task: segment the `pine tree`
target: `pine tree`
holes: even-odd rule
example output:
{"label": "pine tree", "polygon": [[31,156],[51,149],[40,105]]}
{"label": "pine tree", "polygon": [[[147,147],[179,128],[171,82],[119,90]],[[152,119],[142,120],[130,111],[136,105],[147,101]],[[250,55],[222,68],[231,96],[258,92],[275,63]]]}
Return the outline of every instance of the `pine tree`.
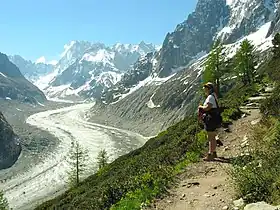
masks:
{"label": "pine tree", "polygon": [[4,197],[4,195],[3,191],[0,191],[0,210],[8,210],[9,208],[7,199]]}
{"label": "pine tree", "polygon": [[69,183],[71,186],[75,186],[79,185],[80,181],[80,178],[83,174],[87,168],[87,165],[84,163],[87,161],[88,157],[88,151],[82,148],[78,142],[73,142],[72,147],[69,154],[69,158],[68,161],[71,167],[70,171],[68,172],[69,178]]}
{"label": "pine tree", "polygon": [[218,40],[217,42],[215,42],[209,55],[205,64],[205,70],[203,75],[203,79],[204,83],[208,82],[212,82],[216,85],[218,93],[220,93],[220,81],[225,72],[225,63],[226,65],[225,59],[224,48],[220,43]]}
{"label": "pine tree", "polygon": [[274,81],[279,81],[280,79],[280,45],[280,34],[278,33],[277,33],[272,41],[273,45],[273,58],[270,60],[269,65],[267,71],[269,77]]}
{"label": "pine tree", "polygon": [[255,81],[256,71],[255,66],[256,68],[256,57],[254,53],[255,48],[253,44],[251,44],[249,40],[245,39],[241,44],[241,47],[237,52],[235,56],[235,70],[238,77],[240,78],[244,85],[251,84]]}
{"label": "pine tree", "polygon": [[273,45],[273,48],[274,58],[280,58],[280,33],[277,33],[272,41]]}
{"label": "pine tree", "polygon": [[100,151],[97,158],[98,168],[101,169],[107,165],[108,163],[108,156],[106,150],[105,151],[104,149]]}

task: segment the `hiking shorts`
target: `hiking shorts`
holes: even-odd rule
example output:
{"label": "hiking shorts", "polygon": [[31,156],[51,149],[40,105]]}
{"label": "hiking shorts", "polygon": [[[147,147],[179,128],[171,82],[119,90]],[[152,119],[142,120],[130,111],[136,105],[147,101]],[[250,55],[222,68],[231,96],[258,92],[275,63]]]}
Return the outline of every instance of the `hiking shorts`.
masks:
{"label": "hiking shorts", "polygon": [[211,125],[207,125],[205,122],[204,125],[204,130],[208,132],[212,132],[217,131],[217,127],[214,125],[215,126]]}
{"label": "hiking shorts", "polygon": [[205,114],[203,119],[204,129],[208,132],[213,132],[217,130],[218,126],[216,122],[214,115],[215,117],[215,115],[207,113],[208,114]]}

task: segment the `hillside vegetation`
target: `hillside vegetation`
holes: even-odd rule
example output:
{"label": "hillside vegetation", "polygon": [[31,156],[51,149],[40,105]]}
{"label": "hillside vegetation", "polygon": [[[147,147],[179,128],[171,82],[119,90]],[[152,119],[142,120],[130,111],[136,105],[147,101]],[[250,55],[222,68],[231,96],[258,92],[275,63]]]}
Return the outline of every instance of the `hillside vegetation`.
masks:
{"label": "hillside vegetation", "polygon": [[274,40],[273,58],[267,62],[262,71],[266,74],[267,78],[266,80],[274,83],[275,87],[270,98],[264,100],[260,108],[262,115],[262,120],[257,126],[253,128],[251,138],[249,139],[250,149],[248,152],[247,157],[242,159],[234,164],[234,168],[232,172],[232,176],[236,187],[237,195],[244,198],[246,202],[251,203],[249,202],[265,201],[269,203],[276,204],[280,204],[280,123],[280,69],[280,38],[279,33]]}
{"label": "hillside vegetation", "polygon": [[[190,163],[198,161],[205,152],[207,139],[206,135],[198,121],[196,116],[187,117],[187,118],[162,132],[156,137],[149,140],[144,146],[121,157],[120,157],[110,164],[85,180],[76,188],[69,189],[66,193],[37,207],[36,209],[108,209],[140,209],[141,204],[148,204],[152,199],[161,195],[165,192],[167,187],[174,182],[177,174]],[[236,116],[230,111],[226,118],[233,120],[231,117]],[[229,98],[236,92],[234,89],[227,94]],[[238,113],[240,112],[229,104],[228,110],[231,109]],[[242,90],[244,94],[243,98],[246,98],[247,92]],[[245,89],[248,87],[241,87]]]}
{"label": "hillside vegetation", "polygon": [[149,140],[143,147],[119,158],[97,173],[84,180],[79,187],[68,190],[65,194],[45,203],[36,209],[46,209],[59,208],[72,209],[76,208],[81,209],[107,209],[118,202],[130,202],[126,204],[130,209],[139,208],[140,204],[163,192],[165,188],[170,182],[175,172],[173,167],[181,161],[191,162],[197,160],[204,149],[205,137],[202,133],[198,133],[200,129],[195,119],[191,117],[184,120],[176,125],[171,127],[154,138]]}
{"label": "hillside vegetation", "polygon": [[[206,136],[197,120],[197,116],[190,116],[159,134],[157,137],[151,139],[142,147],[119,158],[82,182],[78,187],[69,189],[66,193],[37,207],[37,209],[128,209],[140,209],[141,205],[149,204],[152,199],[161,195],[166,192],[166,188],[175,181],[176,174],[180,173],[181,169],[193,162],[198,161],[205,150],[206,140]],[[225,126],[242,115],[239,107],[249,96],[253,95],[262,88],[262,84],[256,81],[252,75],[257,73],[252,65],[249,69],[242,69],[243,74],[250,73],[250,75],[241,77],[234,81],[234,85],[223,78],[225,73],[218,74],[221,88],[228,85],[231,88],[221,93],[223,96],[221,103],[224,108],[223,118]],[[241,195],[251,194],[253,199],[259,195],[264,195],[258,199],[267,198],[267,190],[272,189],[267,187],[263,180],[267,181],[274,186],[274,189],[278,189],[280,180],[277,175],[278,171],[272,172],[267,175],[263,172],[263,177],[259,176],[259,171],[255,174],[255,169],[252,165],[252,160],[246,162],[236,163],[236,169],[234,177]],[[273,97],[267,100],[262,109],[267,115],[263,125],[259,130],[264,140],[267,135],[272,136],[271,141],[267,141],[267,150],[273,146],[275,148],[265,155],[259,151],[260,147],[254,148],[255,156],[252,156],[253,161],[260,159],[275,165],[271,167],[266,163],[267,170],[274,170],[279,162],[280,153],[277,152],[279,144],[276,140],[279,139],[279,123],[269,117],[272,114],[277,114],[277,110],[280,110],[279,103],[273,103],[274,97],[278,97],[276,88]],[[243,66],[239,63],[251,61],[245,57],[240,59],[241,50],[238,57],[234,58],[234,62],[239,60],[238,65]],[[244,167],[246,164],[250,166],[244,175],[240,167]],[[269,72],[269,67],[271,63],[278,59],[274,58],[266,65],[267,69],[265,72]],[[270,198],[279,196],[279,194],[271,193]],[[240,71],[231,73],[240,75]],[[274,154],[268,159],[270,153]],[[252,192],[258,192],[257,195]],[[271,114],[271,110],[275,110]]]}

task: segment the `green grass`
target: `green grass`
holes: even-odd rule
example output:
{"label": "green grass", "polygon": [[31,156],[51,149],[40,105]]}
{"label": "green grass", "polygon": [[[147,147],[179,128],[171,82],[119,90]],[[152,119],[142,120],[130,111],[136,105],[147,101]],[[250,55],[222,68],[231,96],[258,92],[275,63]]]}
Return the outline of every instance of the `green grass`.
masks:
{"label": "green grass", "polygon": [[[152,178],[151,174],[143,174],[142,180],[144,179],[146,183],[148,179],[152,184],[147,185],[147,184],[144,185],[139,189],[133,192],[128,193],[127,195],[111,208],[111,210],[134,210],[142,209],[139,207],[149,205],[152,199],[162,194],[162,190],[167,186],[164,185],[158,180]],[[199,161],[201,152],[202,151],[207,140],[207,136],[205,131],[201,131],[196,134],[197,143],[199,150],[191,152],[187,152],[178,163],[174,166],[172,168],[169,172],[171,172],[171,176],[174,177],[179,174],[190,164]],[[157,180],[153,182],[152,180]]]}
{"label": "green grass", "polygon": [[237,197],[243,197],[247,203],[253,202],[264,201],[274,204],[280,204],[280,110],[280,97],[279,93],[280,89],[280,80],[278,80],[280,75],[279,67],[280,59],[273,59],[267,63],[269,64],[262,67],[262,71],[268,75],[264,77],[266,83],[274,82],[276,86],[270,98],[263,101],[260,108],[262,115],[262,120],[257,126],[253,128],[251,137],[249,140],[250,146],[249,155],[246,159],[242,158],[234,163],[231,175],[236,187]]}
{"label": "green grass", "polygon": [[[264,200],[273,203],[280,202],[280,122],[269,116],[273,115],[279,117],[280,108],[279,101],[279,85],[270,99],[266,100],[262,105],[261,110],[266,116],[262,121],[259,127],[255,128],[254,134],[250,140],[252,147],[249,156],[243,156],[235,160],[233,169],[231,174],[234,181],[238,195],[245,198],[247,202],[259,201]],[[160,176],[154,175],[149,171],[137,176],[137,183],[140,183],[136,189],[128,191],[120,200],[111,207],[112,210],[141,209],[141,206],[149,205],[152,199],[159,196],[164,193],[166,187],[173,183],[175,176],[183,171],[190,164],[199,160],[205,148],[205,143],[207,138],[206,133],[199,128],[195,120],[188,118],[159,134],[155,141],[150,140],[147,144],[155,148],[160,145],[164,144],[162,141],[168,144],[173,144],[174,148],[178,149],[178,142],[182,142],[178,139],[193,139],[192,144],[188,145],[188,149],[180,152],[181,156],[174,155],[174,151],[171,149],[165,152],[159,154],[163,159],[173,157],[169,163],[164,166],[168,168]],[[261,67],[262,75],[258,75],[259,81],[262,77],[263,80],[249,86],[245,86],[238,83],[227,85],[229,87],[220,101],[220,105],[224,109],[222,115],[224,124],[229,124],[241,117],[242,113],[239,107],[250,97],[259,92],[271,77],[278,78],[280,71],[272,70],[280,62],[274,60],[265,62]],[[173,143],[163,141],[170,138]],[[189,130],[185,132],[181,132],[185,129]],[[268,72],[268,76],[263,75]],[[269,72],[266,68],[270,68]]]}
{"label": "green grass", "polygon": [[123,198],[116,204],[111,207],[111,210],[123,210],[127,209],[136,210],[140,209],[140,207],[144,205],[148,205],[153,198],[159,195],[164,187],[160,180],[158,180],[149,173],[147,173],[140,177],[140,178],[143,183],[147,182],[145,183],[147,184],[142,184],[141,188],[131,192],[128,192],[124,198]]}
{"label": "green grass", "polygon": [[233,108],[238,109],[240,106],[242,104],[251,96],[257,93],[259,88],[256,84],[245,86],[241,84],[237,83],[229,92],[227,92],[221,100],[221,106],[227,108]]}
{"label": "green grass", "polygon": [[[162,184],[160,180],[153,178],[150,173],[145,173],[140,179],[142,183],[146,183],[141,186],[141,188],[135,191],[127,193],[125,197],[123,198],[116,204],[111,207],[111,210],[137,210],[141,209],[141,206],[146,206],[151,203],[152,199],[162,194],[163,190],[166,186]],[[174,177],[179,174],[190,164],[199,161],[201,152],[207,140],[207,136],[204,131],[200,131],[200,132],[196,134],[198,144],[200,149],[196,151],[191,152],[187,152],[182,158],[182,160],[177,163],[169,172],[171,172],[171,176]]]}
{"label": "green grass", "polygon": [[261,111],[265,116],[269,116],[280,117],[280,83],[274,90],[270,98],[269,98],[262,103],[260,109]]}
{"label": "green grass", "polygon": [[[148,205],[153,199],[163,195],[166,191],[167,187],[174,183],[176,175],[184,170],[188,164],[198,161],[206,149],[207,136],[198,122],[196,116],[186,118],[180,122],[170,127],[165,131],[161,132],[158,136],[147,141],[144,146],[125,155],[120,157],[97,173],[89,177],[85,180],[76,188],[69,189],[64,194],[44,203],[35,209],[114,209],[140,209],[141,205]],[[240,114],[238,108],[254,90],[252,87],[241,87],[237,85],[226,94],[221,104],[226,104],[223,115],[224,119],[232,120],[237,119]],[[242,97],[240,97],[240,87],[242,90]],[[238,102],[231,100],[238,98]]]}
{"label": "green grass", "polygon": [[258,84],[254,84],[249,86],[245,86],[238,83],[230,89],[224,96],[220,101],[221,107],[223,107],[222,117],[223,119],[223,123],[226,124],[230,124],[234,121],[240,118],[242,114],[242,112],[239,107],[251,96],[257,93],[259,88]]}
{"label": "green grass", "polygon": [[197,121],[196,117],[189,117],[184,120],[169,128],[156,137],[151,139],[142,147],[125,155],[120,157],[97,173],[89,177],[81,183],[79,187],[70,189],[66,193],[37,207],[37,209],[107,209],[111,208],[124,209],[138,209],[142,203],[148,203],[151,199],[164,193],[166,189],[174,180],[174,174],[178,173],[184,166],[190,162],[195,161],[201,156],[205,148],[205,135],[199,132],[202,130]]}
{"label": "green grass", "polygon": [[[72,188],[68,190],[63,194],[51,200],[44,203],[35,209],[94,209],[99,210],[106,209],[110,209],[114,210],[119,209],[127,209],[131,210],[135,209],[139,209],[144,205],[148,205],[153,199],[163,195],[168,187],[174,183],[176,175],[180,173],[190,164],[199,160],[206,149],[206,134],[197,120],[197,116],[190,116],[170,127],[165,131],[161,132],[158,136],[148,140],[144,146],[125,155],[120,157],[85,180],[76,188]],[[244,86],[237,84],[228,91],[220,101],[220,105],[224,108],[223,116],[224,122],[230,122],[239,118],[241,114],[239,107],[246,99],[257,92],[257,86]]]}
{"label": "green grass", "polygon": [[245,198],[246,202],[250,202],[265,201],[271,203],[280,203],[280,192],[279,188],[280,172],[280,121],[270,118],[262,121],[262,123],[253,130],[253,135],[250,139],[250,149],[249,153],[250,157],[245,161],[239,161],[235,162],[232,172],[232,177],[234,181],[236,188],[237,196]]}
{"label": "green grass", "polygon": [[222,113],[222,117],[224,125],[225,124],[230,124],[234,121],[232,120],[238,120],[236,119],[240,118],[242,112],[241,112],[239,108],[229,108],[225,109]]}

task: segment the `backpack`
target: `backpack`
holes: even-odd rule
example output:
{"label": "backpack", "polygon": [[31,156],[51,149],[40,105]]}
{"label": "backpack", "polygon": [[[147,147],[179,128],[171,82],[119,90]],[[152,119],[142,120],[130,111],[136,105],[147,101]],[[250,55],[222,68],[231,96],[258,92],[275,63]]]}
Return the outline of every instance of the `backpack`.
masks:
{"label": "backpack", "polygon": [[215,112],[215,116],[216,114],[215,119],[215,120],[217,128],[220,128],[222,126],[222,122],[223,120],[221,114],[221,110],[219,106],[218,102],[215,96],[216,95],[212,95],[214,96],[217,107],[216,111]]}
{"label": "backpack", "polygon": [[205,124],[206,124],[207,128],[213,129],[220,128],[222,125],[222,120],[221,111],[219,105],[215,96],[213,95],[214,96],[217,107],[217,108],[212,109],[209,111],[201,113],[202,115],[202,119]]}

